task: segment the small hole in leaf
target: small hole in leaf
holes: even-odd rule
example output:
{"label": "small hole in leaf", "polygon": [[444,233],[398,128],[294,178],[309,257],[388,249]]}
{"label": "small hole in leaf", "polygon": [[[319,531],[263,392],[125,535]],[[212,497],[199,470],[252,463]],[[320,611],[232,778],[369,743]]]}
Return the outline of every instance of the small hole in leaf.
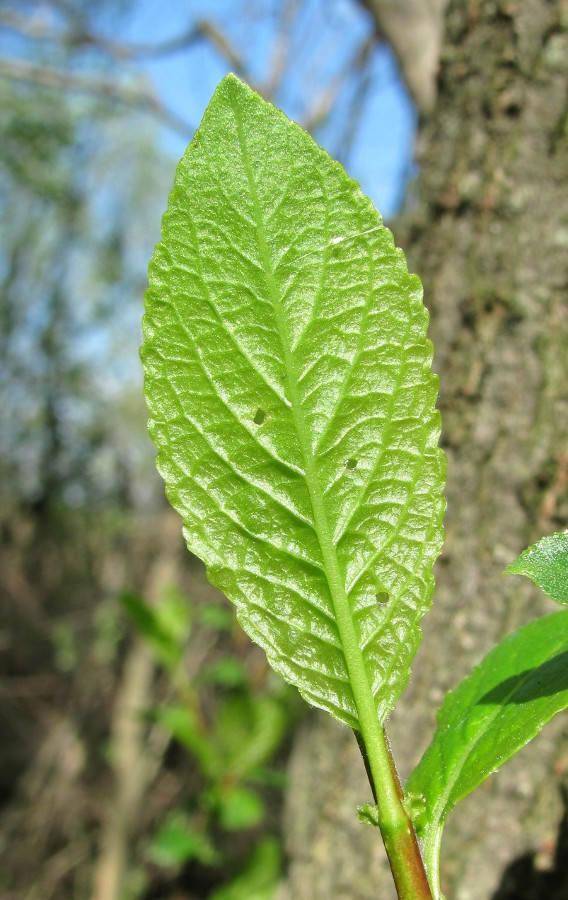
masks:
{"label": "small hole in leaf", "polygon": [[349,458],[346,462],[346,468],[352,470],[356,468],[357,464],[357,460],[353,458]]}
{"label": "small hole in leaf", "polygon": [[266,415],[265,411],[259,408],[256,412],[253,420],[255,425],[261,425],[265,421]]}
{"label": "small hole in leaf", "polygon": [[377,592],[376,597],[377,602],[380,604],[384,604],[388,602],[389,598],[389,594],[385,591],[380,591],[382,592]]}

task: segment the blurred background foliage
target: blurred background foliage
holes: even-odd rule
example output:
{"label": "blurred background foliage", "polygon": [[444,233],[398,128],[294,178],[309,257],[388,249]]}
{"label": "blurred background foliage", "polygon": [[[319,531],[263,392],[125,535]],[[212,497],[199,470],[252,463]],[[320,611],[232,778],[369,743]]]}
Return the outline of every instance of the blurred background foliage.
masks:
{"label": "blurred background foliage", "polygon": [[[245,639],[224,599],[207,584],[201,567],[184,549],[177,517],[166,508],[146,432],[137,351],[145,276],[176,161],[218,78],[231,67],[314,132],[372,191],[384,165],[390,173],[380,181],[388,211],[393,213],[408,178],[414,113],[397,76],[394,61],[363,6],[355,0],[281,0],[156,4],[146,0],[1,0],[0,5],[0,385],[1,673],[0,724],[0,894],[7,900],[170,898],[269,898],[283,870],[280,822],[286,756],[302,704],[267,668],[263,655]],[[405,116],[398,140],[378,139],[368,109],[380,94]],[[166,66],[173,58],[186,61],[196,80],[183,83],[157,87],[147,61]],[[170,38],[158,41],[154,37],[166,15]]]}

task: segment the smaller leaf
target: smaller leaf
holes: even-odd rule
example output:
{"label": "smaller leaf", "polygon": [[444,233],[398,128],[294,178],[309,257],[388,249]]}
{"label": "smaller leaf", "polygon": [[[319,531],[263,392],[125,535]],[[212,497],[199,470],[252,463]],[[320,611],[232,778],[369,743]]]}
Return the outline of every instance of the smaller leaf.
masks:
{"label": "smaller leaf", "polygon": [[517,559],[505,569],[505,574],[517,574],[527,576],[552,599],[561,604],[568,605],[568,531],[564,531],[543,538],[535,544],[523,551]]}
{"label": "smaller leaf", "polygon": [[207,836],[198,831],[194,830],[190,818],[180,811],[174,811],[164,822],[153,839],[148,850],[148,854],[151,860],[159,866],[176,868],[193,859],[198,860],[207,865],[212,865],[217,861],[218,855]]}
{"label": "smaller leaf", "polygon": [[164,593],[159,604],[152,606],[143,598],[134,592],[126,591],[119,595],[119,602],[142,638],[147,642],[157,660],[168,670],[173,670],[180,662],[189,631],[189,604],[177,591],[172,590]]}
{"label": "smaller leaf", "polygon": [[287,715],[285,709],[281,703],[270,697],[237,696],[227,698],[221,707],[215,724],[214,741],[225,761],[225,768],[235,779],[247,777],[255,771],[258,766],[267,762],[279,746],[287,726]]}
{"label": "smaller leaf", "polygon": [[227,606],[219,604],[211,604],[202,608],[199,613],[199,621],[206,627],[216,631],[229,631],[233,626],[234,620],[232,612]]}
{"label": "smaller leaf", "polygon": [[220,757],[219,750],[215,742],[204,733],[199,721],[196,711],[185,705],[170,705],[156,710],[155,719],[181,744],[196,758],[204,775],[209,778],[216,779],[223,770],[224,764]]}
{"label": "smaller leaf", "polygon": [[288,783],[288,779],[286,773],[279,768],[275,768],[268,765],[263,766],[258,766],[251,770],[247,774],[247,780],[255,785],[264,786],[279,790],[284,790]]}
{"label": "smaller leaf", "polygon": [[199,681],[206,684],[215,684],[225,688],[236,688],[245,686],[248,682],[246,669],[242,661],[236,657],[232,656],[225,656],[201,671]]}
{"label": "smaller leaf", "polygon": [[210,900],[272,900],[280,877],[282,866],[282,855],[278,841],[272,837],[265,837],[255,846],[254,850],[243,869],[231,883],[215,890],[210,895]]}
{"label": "smaller leaf", "polygon": [[412,810],[414,823],[423,843],[425,862],[430,876],[435,877],[442,828],[448,814],[458,801],[468,794],[534,737],[555,714],[568,707],[568,610],[546,616],[516,631],[495,647],[457,688],[448,694],[438,714],[438,726],[430,746],[408,780],[405,791],[407,807]]}
{"label": "smaller leaf", "polygon": [[378,827],[379,823],[378,806],[375,804],[365,803],[358,806],[357,810],[359,821],[363,823]]}
{"label": "smaller leaf", "polygon": [[218,791],[216,801],[219,822],[224,829],[231,830],[240,830],[254,827],[261,821],[265,814],[265,808],[262,798],[256,793],[241,785],[236,785]]}

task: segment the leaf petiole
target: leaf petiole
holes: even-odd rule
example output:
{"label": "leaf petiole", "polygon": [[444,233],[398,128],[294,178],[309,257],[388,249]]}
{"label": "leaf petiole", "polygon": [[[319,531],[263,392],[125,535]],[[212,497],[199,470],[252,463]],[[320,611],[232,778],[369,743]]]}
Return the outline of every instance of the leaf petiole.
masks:
{"label": "leaf petiole", "polygon": [[402,790],[386,734],[383,728],[379,728],[380,738],[367,746],[360,733],[355,732],[376,804],[377,820],[389,861],[399,900],[432,900],[433,896],[429,884],[413,824],[404,806]]}

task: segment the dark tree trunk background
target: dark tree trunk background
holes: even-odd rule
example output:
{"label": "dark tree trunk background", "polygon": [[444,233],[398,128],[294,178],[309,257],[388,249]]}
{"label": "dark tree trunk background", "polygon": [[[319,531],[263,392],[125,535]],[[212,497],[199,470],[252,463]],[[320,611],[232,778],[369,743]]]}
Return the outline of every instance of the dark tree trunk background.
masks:
{"label": "dark tree trunk background", "polygon": [[[418,149],[420,172],[415,195],[395,237],[409,255],[410,268],[423,278],[441,384],[443,443],[448,456],[447,544],[438,568],[434,608],[424,623],[425,639],[415,661],[412,681],[388,727],[403,779],[428,742],[434,726],[434,713],[444,693],[505,633],[554,607],[526,581],[501,576],[503,568],[531,541],[568,525],[568,4],[565,0],[454,0],[447,9],[436,105],[421,128]],[[562,873],[563,851],[554,856],[562,813],[561,790],[568,764],[568,716],[563,715],[541,736],[450,815],[443,846],[443,883],[448,900],[568,897],[568,863]],[[312,714],[292,755],[286,824],[290,869],[279,899],[390,898],[395,896],[377,831],[356,821],[355,804],[371,799],[353,735],[322,714]]]}

